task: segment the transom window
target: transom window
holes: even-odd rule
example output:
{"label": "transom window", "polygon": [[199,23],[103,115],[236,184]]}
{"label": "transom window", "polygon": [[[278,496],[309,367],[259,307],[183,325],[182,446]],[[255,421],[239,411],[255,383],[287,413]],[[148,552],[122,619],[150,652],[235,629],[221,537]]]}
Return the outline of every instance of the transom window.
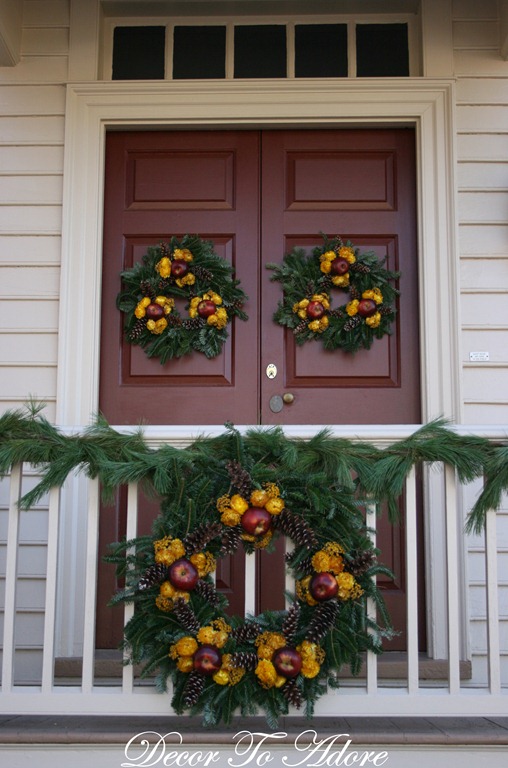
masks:
{"label": "transom window", "polygon": [[140,18],[107,20],[103,78],[117,80],[162,79],[175,80],[214,79],[285,78],[405,77],[418,75],[416,16],[407,14],[402,17],[387,16],[346,18],[341,16],[296,19],[289,22],[278,17],[235,20],[210,18],[197,20],[188,18],[167,20],[156,19],[140,24]]}

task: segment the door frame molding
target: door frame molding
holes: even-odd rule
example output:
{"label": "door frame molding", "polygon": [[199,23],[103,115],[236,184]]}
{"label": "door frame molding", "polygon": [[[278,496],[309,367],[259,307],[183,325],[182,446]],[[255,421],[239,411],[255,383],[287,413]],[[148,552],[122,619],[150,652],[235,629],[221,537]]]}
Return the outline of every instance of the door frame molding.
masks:
{"label": "door frame molding", "polygon": [[[109,127],[119,130],[313,128],[415,127],[417,184],[417,233],[419,266],[422,421],[442,416],[461,423],[461,409],[459,338],[459,299],[455,177],[454,82],[442,79],[406,78],[400,79],[325,80],[102,82],[68,84],[66,106],[62,246],[56,422],[63,426],[82,427],[91,423],[98,410],[105,132]],[[427,563],[429,570],[427,605],[431,616],[429,646],[435,656],[443,652],[441,605],[442,520],[428,518]],[[68,524],[61,546],[75,548],[74,535],[86,519],[86,504],[83,511],[83,488],[76,487],[66,498]],[[196,434],[222,432],[223,425],[202,427],[164,427],[164,433],[176,445],[183,445]],[[61,616],[73,614],[79,623],[74,598],[62,584]],[[438,517],[440,489],[429,489],[427,513]],[[284,428],[288,436],[309,435],[309,425]],[[72,639],[62,643],[69,650]],[[388,426],[387,435],[397,430]],[[331,429],[340,435],[340,426]]]}

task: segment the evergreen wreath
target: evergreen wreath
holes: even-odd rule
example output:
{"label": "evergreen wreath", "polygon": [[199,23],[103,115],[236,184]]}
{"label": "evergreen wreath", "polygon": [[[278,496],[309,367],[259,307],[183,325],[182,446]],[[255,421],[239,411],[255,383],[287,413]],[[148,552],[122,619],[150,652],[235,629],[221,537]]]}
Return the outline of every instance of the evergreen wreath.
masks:
{"label": "evergreen wreath", "polygon": [[[400,277],[400,273],[387,270],[384,266],[386,259],[380,260],[373,251],[361,253],[349,240],[344,244],[339,235],[330,240],[323,234],[323,245],[313,249],[312,254],[308,256],[304,249],[296,248],[284,257],[282,264],[268,264],[267,268],[275,272],[270,280],[280,282],[283,289],[283,298],[279,303],[273,317],[276,322],[292,330],[297,344],[301,345],[313,339],[319,339],[327,350],[341,349],[352,354],[361,348],[369,349],[375,339],[390,333],[396,312],[394,304],[398,291],[391,283]],[[348,301],[335,308],[332,307],[332,295],[336,289],[348,292]]]}
{"label": "evergreen wreath", "polygon": [[[151,535],[116,544],[108,560],[116,564],[118,577],[125,579],[125,587],[114,596],[112,603],[134,602],[136,611],[123,630],[128,661],[143,664],[143,675],[156,673],[156,686],[164,692],[172,681],[172,706],[176,712],[202,713],[206,726],[229,722],[235,712],[248,716],[262,709],[271,728],[292,705],[312,716],[316,700],[330,687],[339,687],[338,674],[345,664],[357,675],[364,651],[381,652],[382,637],[391,636],[390,622],[376,584],[376,574],[390,572],[378,563],[365,522],[364,507],[358,502],[352,486],[346,487],[320,467],[305,473],[281,472],[255,461],[240,434],[230,427],[241,460],[199,462],[182,474],[177,489],[165,498]],[[245,618],[226,614],[227,599],[216,591],[212,577],[218,559],[242,547],[247,553],[271,549],[275,538],[283,535],[293,544],[285,563],[296,581],[296,594],[288,596],[291,606],[286,610],[266,612]],[[379,623],[366,613],[367,597],[373,598],[378,609]]]}
{"label": "evergreen wreath", "polygon": [[[226,328],[234,316],[246,321],[247,315],[241,310],[248,296],[238,287],[240,281],[233,278],[233,270],[227,262],[215,253],[213,243],[203,240],[196,235],[186,235],[180,240],[173,236],[169,243],[161,242],[157,247],[149,247],[141,262],[122,272],[123,289],[117,296],[117,308],[126,313],[125,336],[130,343],[141,346],[149,357],[158,357],[162,365],[169,359],[181,357],[195,351],[203,353],[208,359],[219,355],[228,336]],[[178,299],[185,299],[188,318],[182,317],[175,304]]]}

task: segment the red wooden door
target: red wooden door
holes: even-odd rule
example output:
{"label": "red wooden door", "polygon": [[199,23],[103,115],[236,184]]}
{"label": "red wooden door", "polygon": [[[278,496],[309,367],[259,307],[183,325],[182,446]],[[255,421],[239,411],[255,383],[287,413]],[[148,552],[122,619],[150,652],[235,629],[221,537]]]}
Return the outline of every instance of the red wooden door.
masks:
{"label": "red wooden door", "polygon": [[[411,130],[160,132],[109,133],[106,170],[100,408],[110,423],[193,424],[293,424],[418,423],[420,419],[414,134]],[[114,305],[120,285],[119,273],[140,259],[149,244],[191,232],[214,241],[217,251],[231,261],[248,297],[248,322],[235,322],[223,353],[212,361],[196,355],[162,365],[123,341],[123,318]],[[272,315],[280,297],[280,284],[271,282],[267,262],[277,262],[295,246],[310,248],[321,243],[320,231],[346,239],[388,258],[388,268],[402,271],[400,302],[393,335],[374,342],[372,350],[358,352],[354,357],[340,351],[326,352],[318,342],[296,347],[292,336],[273,322]],[[388,606],[402,632],[404,625],[404,555],[400,528],[384,525],[379,540],[385,562],[391,565],[398,578],[385,584]],[[283,569],[273,570],[274,558],[260,558],[259,609],[279,608],[283,589]],[[238,561],[223,563],[219,578],[225,591],[230,591],[241,574],[242,563]],[[103,543],[117,539],[122,520],[119,515],[104,515]],[[99,618],[99,646],[107,646],[111,631],[108,609]],[[295,400],[276,414],[270,407],[270,398],[290,392]],[[112,575],[100,573],[100,587],[106,599],[114,589]],[[277,376],[269,379],[264,372],[271,362],[277,367]],[[404,635],[394,646],[404,647]],[[233,608],[241,610],[241,599]]]}

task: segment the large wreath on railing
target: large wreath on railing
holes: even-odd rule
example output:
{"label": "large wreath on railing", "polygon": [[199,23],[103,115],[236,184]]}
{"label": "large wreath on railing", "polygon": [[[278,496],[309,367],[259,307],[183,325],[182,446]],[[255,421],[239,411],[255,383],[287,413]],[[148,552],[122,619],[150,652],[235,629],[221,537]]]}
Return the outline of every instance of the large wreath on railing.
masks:
{"label": "large wreath on railing", "polygon": [[[391,283],[400,277],[400,273],[388,270],[384,266],[386,259],[379,259],[374,252],[362,252],[349,241],[345,243],[337,236],[331,240],[323,234],[323,246],[314,248],[311,255],[307,255],[304,249],[296,248],[284,257],[282,264],[268,264],[267,267],[275,272],[271,279],[282,284],[283,296],[274,314],[274,321],[292,330],[297,344],[301,345],[310,340],[320,339],[325,349],[334,350],[338,348],[353,353],[362,348],[369,349],[375,338],[380,338],[391,332],[391,326],[396,314],[394,304],[398,291]],[[338,294],[339,307],[332,306]],[[343,300],[344,291],[348,294],[347,301]]]}
{"label": "large wreath on railing", "polygon": [[[126,314],[125,335],[128,342],[141,346],[149,357],[158,357],[162,365],[170,358],[178,358],[195,351],[203,353],[208,358],[216,357],[220,353],[227,338],[227,326],[234,316],[246,321],[247,317],[242,308],[248,296],[239,288],[239,281],[233,278],[233,268],[216,253],[212,242],[203,240],[197,236],[186,235],[180,240],[173,236],[168,243],[162,242],[159,246],[149,247],[141,262],[122,272],[123,290],[117,295],[117,307]],[[183,317],[177,306],[178,299],[184,300],[188,317]]]}
{"label": "large wreath on railing", "polygon": [[[270,727],[276,728],[278,716],[288,713],[289,705],[299,708],[304,704],[307,716],[312,716],[316,700],[330,687],[339,687],[338,675],[345,664],[357,675],[365,651],[381,652],[382,637],[391,636],[390,623],[376,584],[376,574],[390,572],[377,562],[365,520],[365,509],[358,503],[353,490],[325,477],[320,469],[306,472],[304,477],[254,461],[240,435],[236,433],[241,461],[229,460],[217,466],[189,465],[181,476],[179,487],[163,502],[151,535],[115,545],[109,561],[116,563],[118,576],[125,579],[125,586],[111,602],[134,602],[136,611],[125,627],[125,648],[130,663],[144,663],[143,675],[156,674],[157,689],[166,691],[170,680],[173,685],[172,706],[176,712],[202,713],[206,726],[229,721],[235,711],[247,716],[263,709]],[[247,617],[228,616],[226,598],[216,591],[212,576],[218,559],[233,553],[241,546],[247,553],[271,549],[275,538],[283,536],[293,545],[286,555],[286,565],[296,582],[296,594],[288,596],[290,608]],[[378,619],[366,613],[367,597],[374,598]]]}

